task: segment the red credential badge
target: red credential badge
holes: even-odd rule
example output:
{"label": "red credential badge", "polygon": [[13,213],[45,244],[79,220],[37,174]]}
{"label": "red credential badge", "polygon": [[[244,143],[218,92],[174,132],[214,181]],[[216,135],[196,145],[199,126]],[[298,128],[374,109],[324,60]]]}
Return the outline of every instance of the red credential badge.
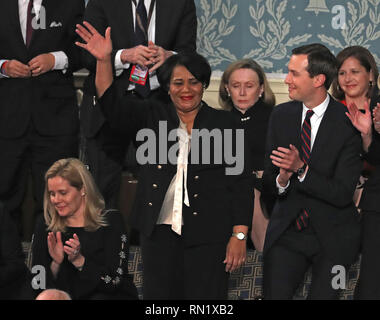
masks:
{"label": "red credential badge", "polygon": [[140,85],[145,85],[147,78],[149,69],[147,67],[143,67],[139,65],[133,65],[130,76],[130,81]]}

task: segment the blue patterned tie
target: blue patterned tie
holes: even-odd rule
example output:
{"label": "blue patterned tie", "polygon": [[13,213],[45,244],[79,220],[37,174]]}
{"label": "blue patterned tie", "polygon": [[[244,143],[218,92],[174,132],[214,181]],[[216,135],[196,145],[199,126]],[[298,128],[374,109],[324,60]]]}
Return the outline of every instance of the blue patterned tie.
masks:
{"label": "blue patterned tie", "polygon": [[[136,8],[135,34],[135,45],[141,45],[148,46],[148,21],[146,8],[143,0],[139,0],[138,4]],[[135,84],[135,89],[138,94],[145,98],[149,96],[150,92],[149,74],[148,73],[145,85]]]}
{"label": "blue patterned tie", "polygon": [[138,4],[136,8],[136,16],[135,29],[136,45],[148,45],[148,23],[146,7],[145,8],[144,0],[139,0]]}
{"label": "blue patterned tie", "polygon": [[[301,159],[305,164],[309,163],[311,151],[311,126],[310,119],[314,113],[312,110],[308,110],[302,126],[301,135]],[[303,209],[296,219],[296,228],[300,231],[308,226],[309,215],[306,209]]]}

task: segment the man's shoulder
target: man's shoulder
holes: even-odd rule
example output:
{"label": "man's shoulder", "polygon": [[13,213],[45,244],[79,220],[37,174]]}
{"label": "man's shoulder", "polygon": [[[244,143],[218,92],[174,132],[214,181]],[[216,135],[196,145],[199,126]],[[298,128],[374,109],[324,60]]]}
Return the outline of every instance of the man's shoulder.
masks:
{"label": "man's shoulder", "polygon": [[347,112],[347,107],[343,104],[340,102],[336,100],[332,97],[330,95],[330,98],[329,107],[333,107],[337,112],[343,113]]}
{"label": "man's shoulder", "polygon": [[[89,0],[87,4],[87,6],[95,6],[100,7],[104,9],[115,8],[117,9],[119,5],[126,1],[124,0],[110,0],[104,1],[106,0]],[[74,0],[76,1],[78,0]]]}
{"label": "man's shoulder", "polygon": [[272,115],[272,116],[276,117],[278,116],[282,116],[287,114],[296,112],[302,109],[302,102],[293,100],[291,101],[285,102],[277,105],[273,108]]}
{"label": "man's shoulder", "polygon": [[332,117],[336,118],[336,122],[340,120],[345,124],[350,127],[352,127],[351,123],[346,115],[347,109],[347,107],[338,101],[337,102],[334,98],[330,97],[330,101],[326,111],[325,116],[330,117]]}
{"label": "man's shoulder", "polygon": [[[77,0],[65,0],[64,5],[64,7],[69,8],[76,7],[80,7],[84,9],[85,7],[85,3]],[[55,1],[49,0],[53,3]],[[92,1],[94,0],[89,0]]]}

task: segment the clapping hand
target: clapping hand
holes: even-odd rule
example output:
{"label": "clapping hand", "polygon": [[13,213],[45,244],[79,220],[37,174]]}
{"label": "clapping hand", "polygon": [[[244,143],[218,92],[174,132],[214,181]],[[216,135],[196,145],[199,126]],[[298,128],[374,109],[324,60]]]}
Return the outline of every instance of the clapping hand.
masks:
{"label": "clapping hand", "polygon": [[373,116],[373,121],[375,130],[380,134],[380,103],[377,103],[377,105],[374,109],[372,114]]}
{"label": "clapping hand", "polygon": [[347,106],[348,110],[348,112],[346,112],[347,117],[349,118],[353,126],[358,130],[364,135],[369,135],[371,134],[371,130],[372,124],[371,114],[368,103],[366,102],[364,106],[365,113],[360,112],[355,103],[351,103]]}
{"label": "clapping hand", "polygon": [[49,232],[47,238],[48,250],[51,257],[56,264],[59,265],[61,264],[64,258],[64,252],[62,240],[61,232],[57,232],[55,235],[54,232]]}
{"label": "clapping hand", "polygon": [[76,32],[86,43],[76,42],[76,45],[85,49],[91,54],[99,61],[104,61],[110,59],[112,50],[111,31],[110,27],[107,28],[105,32],[105,37],[99,34],[95,28],[88,22],[84,21],[83,24],[84,26],[77,24],[76,27],[77,27]]}
{"label": "clapping hand", "polygon": [[71,238],[65,242],[65,246],[63,248],[64,252],[67,254],[68,258],[68,259],[71,263],[75,264],[76,261],[81,258],[81,245],[78,237],[76,233],[75,235],[74,233],[73,238]]}
{"label": "clapping hand", "polygon": [[280,185],[285,186],[288,182],[294,172],[296,172],[298,168],[302,167],[304,163],[300,158],[299,151],[294,145],[290,144],[289,148],[279,147],[276,150],[272,150],[272,154],[270,156],[271,161],[272,159],[272,164],[280,169],[279,174],[279,181]]}

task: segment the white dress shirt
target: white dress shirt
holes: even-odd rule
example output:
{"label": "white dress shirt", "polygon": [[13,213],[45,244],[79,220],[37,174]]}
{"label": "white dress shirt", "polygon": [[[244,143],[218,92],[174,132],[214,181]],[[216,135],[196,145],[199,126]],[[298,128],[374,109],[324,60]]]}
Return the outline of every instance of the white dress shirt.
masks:
{"label": "white dress shirt", "polygon": [[[310,148],[312,153],[312,150],[314,143],[316,137],[322,120],[326,110],[330,101],[330,97],[327,93],[326,99],[319,105],[313,108],[312,111],[315,113],[311,116],[310,120],[311,126],[311,143]],[[287,185],[283,188],[278,182],[278,180],[279,174],[276,179],[276,184],[279,191],[279,194],[283,193],[288,188],[290,184],[290,180],[289,180]],[[306,116],[307,110],[311,110],[303,104],[302,119],[300,128],[300,132],[301,132],[303,123]],[[307,174],[307,172],[302,178],[298,177],[299,181],[303,182]]]}
{"label": "white dress shirt", "polygon": [[183,203],[188,207],[190,206],[187,187],[187,174],[188,158],[190,150],[191,140],[191,135],[188,134],[185,123],[181,122],[177,132],[179,147],[177,162],[177,171],[170,184],[167,191],[158,217],[157,224],[164,224],[171,225],[172,230],[181,236],[181,229],[183,224],[182,211]]}
{"label": "white dress shirt", "polygon": [[[18,0],[19,16],[20,26],[22,35],[25,43],[26,43],[26,31],[27,15],[27,11],[29,0]],[[52,70],[62,70],[64,74],[68,66],[68,58],[66,54],[62,51],[57,51],[55,52],[50,52],[55,58],[55,64]],[[42,0],[34,0],[33,5],[35,15],[35,19],[38,20],[41,10],[41,6]],[[2,64],[9,60],[0,59],[0,69],[1,71]],[[8,77],[5,75],[0,72],[0,77]]]}

